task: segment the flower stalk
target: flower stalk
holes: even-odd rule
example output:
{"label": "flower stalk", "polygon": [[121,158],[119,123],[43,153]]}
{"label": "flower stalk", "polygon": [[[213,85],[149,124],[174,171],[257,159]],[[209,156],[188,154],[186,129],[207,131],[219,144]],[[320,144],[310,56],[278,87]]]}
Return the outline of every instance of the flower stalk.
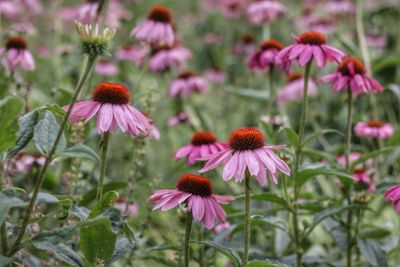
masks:
{"label": "flower stalk", "polygon": [[107,159],[108,149],[109,144],[110,134],[109,132],[105,132],[103,136],[103,139],[101,145],[101,155],[100,168],[100,172],[97,190],[96,197],[96,201],[100,201],[103,194],[103,189],[105,176]]}
{"label": "flower stalk", "polygon": [[185,231],[184,250],[184,267],[189,267],[189,259],[190,237],[192,224],[193,216],[191,212],[189,211],[188,210],[186,217],[186,226]]}
{"label": "flower stalk", "polygon": [[243,264],[247,264],[249,256],[250,240],[250,214],[251,204],[250,199],[251,195],[250,182],[250,175],[246,173],[245,180],[245,204],[244,225],[244,247],[243,260]]}
{"label": "flower stalk", "polygon": [[13,245],[8,252],[7,255],[10,256],[17,252],[27,229],[38,195],[40,189],[42,185],[44,180],[45,174],[52,160],[65,128],[75,103],[87,79],[96,60],[97,56],[88,56],[86,60],[84,67],[77,85],[75,89],[75,92],[70,102],[69,108],[65,114],[63,118],[58,132],[52,147],[49,153],[46,158],[45,162],[40,171],[37,177],[33,193],[23,218],[21,226],[16,239]]}

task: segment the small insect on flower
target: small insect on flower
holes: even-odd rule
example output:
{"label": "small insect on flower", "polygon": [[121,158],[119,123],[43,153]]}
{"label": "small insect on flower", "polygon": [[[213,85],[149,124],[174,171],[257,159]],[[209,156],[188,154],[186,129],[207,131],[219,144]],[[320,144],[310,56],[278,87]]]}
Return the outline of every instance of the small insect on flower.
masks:
{"label": "small insect on flower", "polygon": [[146,20],[137,26],[132,30],[131,35],[140,41],[153,45],[159,46],[166,45],[173,46],[175,39],[175,35],[172,24],[172,15],[170,10],[162,6],[155,6],[150,12]]}
{"label": "small insect on flower", "polygon": [[[302,73],[295,72],[287,75],[287,83],[283,87],[277,94],[277,101],[280,103],[285,103],[299,101],[303,100],[304,90],[304,77]],[[316,83],[310,78],[308,85],[308,97],[316,97],[318,94],[318,89]]]}
{"label": "small insect on flower", "polygon": [[310,31],[303,33],[299,36],[292,35],[292,37],[297,43],[288,46],[280,51],[277,56],[277,61],[281,64],[287,63],[287,66],[290,67],[292,61],[296,61],[300,66],[304,66],[308,63],[313,59],[315,59],[317,66],[321,68],[325,66],[327,61],[335,61],[339,63],[345,54],[341,51],[331,46],[326,44],[326,37],[322,33]]}
{"label": "small insect on flower", "polygon": [[15,71],[19,67],[25,70],[31,70],[35,69],[35,62],[32,55],[27,48],[28,46],[26,40],[22,37],[16,36],[8,39],[6,43],[5,48],[0,48],[0,56],[3,56],[5,53],[7,66],[11,71]]}
{"label": "small insect on flower", "polygon": [[100,56],[108,53],[108,48],[112,39],[113,39],[117,30],[107,27],[105,27],[101,32],[97,24],[94,25],[84,24],[76,21],[75,24],[77,30],[80,36],[81,45],[82,53],[91,56]]}
{"label": "small insect on flower", "polygon": [[372,137],[382,139],[386,139],[390,137],[394,134],[394,129],[392,125],[391,124],[378,121],[362,121],[357,123],[354,127],[354,130],[355,134],[359,137]]}
{"label": "small insect on flower", "polygon": [[[147,135],[151,129],[151,124],[148,118],[139,111],[129,104],[130,103],[131,95],[128,89],[122,84],[116,83],[102,82],[92,91],[92,101],[87,101],[77,102],[73,107],[69,120],[73,123],[83,120],[85,124],[92,119],[98,113],[97,124],[97,130],[99,134],[106,132],[113,133],[118,125],[122,132],[126,132],[134,136]],[[69,106],[67,106],[63,109],[68,110]]]}
{"label": "small insect on flower", "polygon": [[354,57],[346,56],[342,61],[338,68],[336,72],[321,77],[320,81],[325,83],[332,82],[333,89],[338,92],[350,88],[352,92],[357,95],[362,93],[379,92],[383,92],[383,87],[375,80],[367,76],[367,71],[361,61]]}
{"label": "small insect on flower", "polygon": [[226,214],[220,204],[227,204],[235,198],[233,196],[225,195],[217,195],[213,193],[211,182],[208,178],[192,174],[183,174],[179,179],[174,190],[156,190],[148,200],[156,204],[153,210],[159,209],[165,211],[184,203],[187,204],[187,211],[192,213],[194,221],[201,222],[208,229],[212,229],[216,222],[222,223],[226,222]]}
{"label": "small insect on flower", "polygon": [[169,89],[169,95],[175,97],[185,97],[189,96],[191,92],[197,93],[201,93],[199,94],[206,93],[208,90],[208,86],[207,82],[204,78],[197,76],[195,72],[188,70],[189,71],[182,72],[176,79],[171,82]]}
{"label": "small insect on flower", "polygon": [[218,152],[202,158],[199,160],[206,161],[206,165],[198,172],[202,173],[215,168],[221,164],[225,165],[223,172],[223,180],[228,181],[235,176],[235,182],[241,182],[244,177],[246,169],[249,171],[250,175],[255,176],[258,183],[262,186],[267,186],[267,171],[271,176],[274,183],[278,182],[277,172],[279,171],[290,177],[290,170],[287,164],[274,153],[274,150],[285,148],[285,146],[265,146],[265,138],[259,130],[254,128],[244,128],[242,129],[238,129],[232,132],[229,138],[228,147]]}
{"label": "small insect on flower", "polygon": [[175,154],[175,158],[178,160],[187,157],[187,163],[191,165],[195,163],[199,158],[205,157],[213,153],[216,153],[226,148],[227,148],[227,144],[222,142],[218,142],[215,136],[211,132],[205,131],[198,131],[193,134],[192,139],[190,144],[183,147],[178,150]]}

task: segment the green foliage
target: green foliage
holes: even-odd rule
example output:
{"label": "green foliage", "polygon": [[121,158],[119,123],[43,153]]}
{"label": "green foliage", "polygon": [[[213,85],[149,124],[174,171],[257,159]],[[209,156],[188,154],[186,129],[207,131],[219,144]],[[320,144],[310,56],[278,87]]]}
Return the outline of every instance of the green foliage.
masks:
{"label": "green foliage", "polygon": [[0,132],[0,153],[12,147],[16,142],[19,136],[17,138],[17,133],[19,128],[18,125],[18,115],[22,110],[23,106],[23,102],[17,98],[11,97],[6,98],[0,101],[0,124],[2,128]]}

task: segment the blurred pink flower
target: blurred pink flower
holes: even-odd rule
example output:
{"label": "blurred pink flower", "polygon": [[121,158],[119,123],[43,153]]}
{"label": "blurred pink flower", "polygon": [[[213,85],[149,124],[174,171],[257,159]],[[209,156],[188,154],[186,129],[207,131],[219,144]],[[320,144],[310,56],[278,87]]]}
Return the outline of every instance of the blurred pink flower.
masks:
{"label": "blurred pink flower", "polygon": [[364,65],[361,61],[354,57],[346,56],[342,61],[338,68],[336,72],[326,75],[320,78],[320,81],[325,83],[332,82],[333,84],[332,86],[335,91],[341,91],[350,88],[353,93],[357,95],[363,93],[369,93],[374,91],[381,92],[383,91],[383,87],[375,80],[367,76],[367,71],[364,67]]}
{"label": "blurred pink flower", "polygon": [[285,148],[285,146],[265,146],[265,138],[259,130],[254,128],[244,128],[233,131],[229,138],[229,147],[221,151],[202,158],[199,160],[206,161],[206,165],[198,172],[202,173],[215,168],[221,164],[225,165],[223,172],[223,180],[228,181],[235,176],[235,182],[241,182],[244,177],[246,169],[248,170],[251,175],[256,177],[256,179],[261,186],[267,186],[267,170],[270,175],[274,183],[278,183],[278,171],[290,176],[290,170],[287,164],[274,153],[274,150]]}
{"label": "blurred pink flower", "polygon": [[197,76],[194,72],[190,71],[185,71],[180,74],[176,79],[171,82],[169,89],[169,95],[175,97],[185,97],[189,96],[191,92],[198,93],[204,93],[208,91],[208,86],[206,80],[201,77]]}
{"label": "blurred pink flower", "polygon": [[215,195],[213,192],[210,180],[204,177],[192,174],[183,174],[178,181],[175,190],[156,190],[148,200],[156,204],[153,210],[159,209],[165,211],[175,207],[183,203],[187,203],[187,211],[192,213],[194,221],[201,222],[208,229],[212,229],[217,221],[220,223],[226,221],[226,214],[220,204],[227,204],[235,198],[233,196],[225,195]]}
{"label": "blurred pink flower", "polygon": [[384,196],[386,201],[391,201],[394,209],[399,213],[400,213],[400,185],[397,185],[392,187],[387,190]]}
{"label": "blurred pink flower", "polygon": [[[280,103],[285,103],[299,101],[303,100],[304,88],[304,76],[300,73],[293,73],[288,75],[287,82],[285,86],[280,90],[278,91],[277,96],[277,101]],[[318,90],[316,85],[314,81],[310,78],[308,86],[308,97],[314,97],[318,96]]]}
{"label": "blurred pink flower", "polygon": [[156,51],[151,57],[149,61],[149,70],[153,72],[162,72],[167,71],[174,68],[180,68],[186,66],[186,61],[192,57],[190,50],[182,46],[176,46],[172,47],[164,47]]}
{"label": "blurred pink flower", "polygon": [[102,60],[98,60],[95,66],[95,72],[100,75],[109,76],[113,76],[117,75],[119,71],[118,66],[109,60],[105,59],[100,59]]}
{"label": "blurred pink flower", "polygon": [[341,51],[337,49],[326,44],[326,37],[322,34],[318,32],[305,32],[298,37],[294,35],[291,36],[296,42],[296,44],[289,45],[278,53],[277,58],[278,63],[283,64],[286,62],[289,69],[291,62],[296,61],[300,66],[304,66],[308,63],[313,59],[315,59],[317,66],[321,68],[325,66],[327,61],[335,61],[339,63],[345,54]]}
{"label": "blurred pink flower", "polygon": [[209,69],[204,73],[204,77],[209,81],[216,84],[221,84],[225,83],[226,80],[225,73],[218,68],[218,67],[215,66]]}
{"label": "blurred pink flower", "polygon": [[17,171],[23,174],[27,174],[35,164],[42,166],[44,165],[46,159],[43,155],[35,153],[33,154],[28,154],[21,152],[15,156],[15,167]]}
{"label": "blurred pink flower", "polygon": [[[283,49],[283,44],[279,41],[274,39],[270,39],[265,41],[260,45],[260,49],[253,54],[248,57],[247,62],[247,66],[252,70],[268,70],[273,68],[278,63],[276,57],[279,51]],[[286,69],[283,65],[281,69]]]}
{"label": "blurred pink flower", "polygon": [[239,42],[234,45],[233,52],[234,54],[239,55],[249,56],[251,54],[255,52],[256,48],[255,39],[253,35],[246,33],[242,35]]}
{"label": "blurred pink flower", "polygon": [[211,32],[209,33],[208,33],[203,36],[203,40],[204,44],[210,45],[215,44],[220,44],[224,39],[222,35],[216,32]]}
{"label": "blurred pink flower", "polygon": [[260,118],[260,120],[266,124],[277,125],[283,125],[288,122],[288,117],[284,116],[277,115],[275,116],[265,115]]}
{"label": "blurred pink flower", "polygon": [[189,121],[189,118],[186,112],[181,112],[172,117],[167,121],[167,125],[171,127],[180,124],[185,123]]}
{"label": "blurred pink flower", "polygon": [[136,65],[140,65],[143,64],[145,58],[149,52],[149,47],[145,46],[130,45],[126,45],[116,51],[116,58],[119,60],[127,60],[132,62]]}
{"label": "blurred pink flower", "polygon": [[339,15],[342,15],[350,13],[355,13],[356,8],[352,1],[346,0],[331,0],[327,2],[325,6],[325,11],[328,13]]}
{"label": "blurred pink flower", "polygon": [[359,137],[372,137],[382,139],[386,139],[390,137],[394,134],[394,129],[392,125],[390,124],[378,121],[360,121],[354,126],[354,130],[355,134]]}
{"label": "blurred pink flower", "polygon": [[247,15],[249,22],[256,25],[260,25],[264,23],[268,23],[273,21],[282,16],[285,15],[286,11],[285,7],[277,1],[273,0],[261,0],[259,1],[255,1],[248,6],[247,11]]}
{"label": "blurred pink flower", "polygon": [[137,203],[128,203],[125,198],[121,197],[114,203],[114,207],[115,207],[121,211],[122,213],[126,213],[128,215],[132,217],[134,217],[138,214],[139,206]]}
{"label": "blurred pink flower", "polygon": [[14,71],[19,67],[25,70],[31,70],[35,69],[35,62],[32,55],[27,48],[27,44],[24,38],[19,36],[17,37],[12,37],[7,40],[5,48],[0,48],[0,56],[5,56],[8,68],[12,71]]}
{"label": "blurred pink flower", "polygon": [[[82,120],[86,123],[98,113],[97,124],[97,130],[99,134],[106,132],[113,133],[117,126],[124,132],[134,136],[147,135],[151,127],[148,118],[139,111],[129,104],[131,95],[128,89],[123,84],[103,82],[98,85],[94,90],[92,94],[92,99],[94,100],[78,102],[74,104],[69,120],[73,123]],[[65,106],[63,110],[68,110],[69,106]]]}
{"label": "blurred pink flower", "polygon": [[229,18],[238,18],[241,16],[244,6],[245,2],[242,0],[219,0],[218,5],[219,8],[224,17]]}
{"label": "blurred pink flower", "polygon": [[151,11],[146,21],[143,22],[137,26],[132,30],[131,35],[137,39],[148,44],[160,46],[164,45],[173,46],[175,39],[175,34],[173,28],[171,24],[172,19],[172,15],[169,9],[161,6],[155,6]]}
{"label": "blurred pink flower", "polygon": [[183,147],[176,151],[175,155],[174,155],[177,160],[184,158],[186,158],[189,165],[193,164],[201,158],[220,151],[227,148],[227,144],[222,142],[218,142],[215,136],[211,132],[205,131],[198,131],[193,134],[192,138],[191,143]]}
{"label": "blurred pink flower", "polygon": [[0,2],[0,15],[6,17],[10,19],[14,19],[14,18],[18,17],[21,11],[21,6],[17,4],[16,4],[14,0],[3,0],[1,1]]}
{"label": "blurred pink flower", "polygon": [[377,49],[383,49],[385,48],[387,43],[387,39],[386,36],[381,35],[377,34],[367,34],[366,37],[366,41],[369,46],[374,48]]}
{"label": "blurred pink flower", "polygon": [[228,229],[232,226],[231,225],[230,223],[226,221],[227,222],[221,223],[219,224],[214,227],[213,230],[215,233],[219,233],[223,231],[224,230]]}

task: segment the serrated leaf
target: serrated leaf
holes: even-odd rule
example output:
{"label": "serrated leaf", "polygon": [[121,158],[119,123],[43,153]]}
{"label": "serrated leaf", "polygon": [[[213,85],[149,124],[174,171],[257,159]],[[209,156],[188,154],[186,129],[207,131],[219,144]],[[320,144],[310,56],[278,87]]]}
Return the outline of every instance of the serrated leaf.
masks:
{"label": "serrated leaf", "polygon": [[113,203],[118,199],[119,195],[119,193],[115,191],[109,191],[102,195],[101,201],[97,202],[91,213],[90,211],[89,218],[93,218],[99,215],[113,206]]}
{"label": "serrated leaf", "polygon": [[60,153],[59,152],[59,156],[75,158],[81,158],[89,160],[96,162],[100,162],[98,154],[89,147],[83,144],[77,144],[73,146]]}
{"label": "serrated leaf", "polygon": [[23,102],[15,97],[9,97],[0,101],[0,123],[1,127],[0,136],[0,153],[14,146],[16,142],[17,138],[17,133],[19,128],[18,121],[18,116],[22,110],[23,106]]}
{"label": "serrated leaf", "polygon": [[[55,116],[51,112],[47,111],[46,112],[43,119],[39,121],[35,128],[34,133],[34,139],[36,143],[36,146],[40,153],[47,155],[49,154],[55,142],[56,137],[60,127],[57,123]],[[66,146],[66,139],[63,133],[58,144],[55,153],[59,153],[65,150]]]}
{"label": "serrated leaf", "polygon": [[239,267],[242,266],[242,261],[238,253],[234,250],[230,248],[226,247],[221,244],[215,242],[209,241],[191,241],[191,243],[196,243],[205,245],[211,247],[215,249],[229,258],[232,262],[235,267]]}
{"label": "serrated leaf", "polygon": [[[116,182],[112,182],[105,184],[103,188],[103,192],[107,192],[112,190],[116,191],[117,190],[126,188],[127,184],[127,182],[118,181]],[[96,198],[96,194],[97,190],[98,189],[94,188],[83,195],[82,199],[79,203],[79,206],[86,206]]]}
{"label": "serrated leaf", "polygon": [[17,134],[16,144],[11,148],[8,150],[7,155],[8,158],[11,158],[25,147],[33,137],[34,129],[37,123],[38,123],[39,114],[40,113],[36,110],[26,114],[18,120],[19,126],[19,130]]}
{"label": "serrated leaf", "polygon": [[89,263],[94,264],[99,261],[106,261],[110,260],[114,252],[116,241],[116,234],[112,230],[110,221],[107,217],[103,217],[81,225],[80,232],[80,244],[81,250],[85,257],[85,258]]}

